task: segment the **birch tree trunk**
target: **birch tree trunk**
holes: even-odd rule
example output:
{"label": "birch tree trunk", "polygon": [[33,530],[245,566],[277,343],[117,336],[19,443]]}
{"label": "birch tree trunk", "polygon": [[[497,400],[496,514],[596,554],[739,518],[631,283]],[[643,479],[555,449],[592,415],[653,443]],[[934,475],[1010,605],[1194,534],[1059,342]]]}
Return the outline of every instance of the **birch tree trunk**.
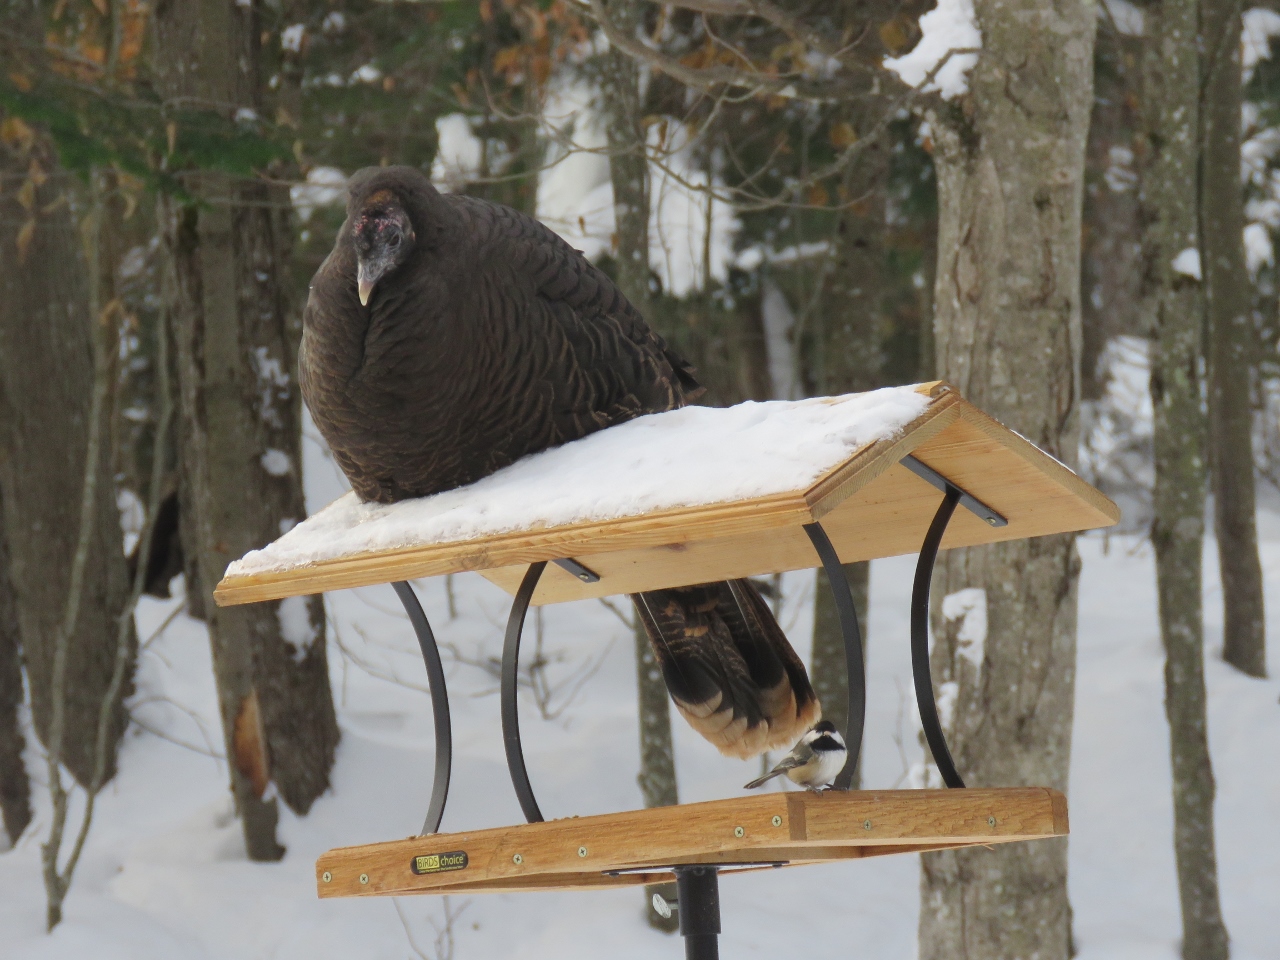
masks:
{"label": "birch tree trunk", "polygon": [[1200,4],[1202,37],[1204,45],[1200,204],[1210,352],[1209,361],[1210,464],[1214,495],[1214,516],[1224,603],[1224,660],[1250,676],[1264,677],[1266,673],[1264,598],[1256,528],[1254,465],[1252,443],[1250,298],[1252,289],[1243,247],[1244,193],[1241,178],[1242,73],[1241,54],[1242,8],[1236,0],[1205,0]]}
{"label": "birch tree trunk", "polygon": [[[70,590],[72,562],[79,536],[94,370],[89,284],[77,223],[72,179],[57,166],[52,151],[34,131],[24,147],[0,146],[0,168],[5,188],[0,195],[0,491],[0,521],[9,549],[7,568],[37,734],[47,743],[53,712],[54,653]],[[99,709],[108,691],[116,651],[117,629],[128,595],[127,573],[111,468],[110,444],[100,445],[89,548],[76,622],[68,641],[60,761],[83,787],[93,781]],[[114,776],[116,749],[128,721],[123,702],[132,691],[131,667],[111,711],[104,782]]]}
{"label": "birch tree trunk", "polygon": [[1152,536],[1156,557],[1159,616],[1166,656],[1165,679],[1173,778],[1174,838],[1183,925],[1183,960],[1226,960],[1229,942],[1219,906],[1213,821],[1214,783],[1207,740],[1201,569],[1204,527],[1206,421],[1201,388],[1202,299],[1200,281],[1172,266],[1183,251],[1197,249],[1197,212],[1195,184],[1200,156],[1197,123],[1201,78],[1197,52],[1198,0],[1162,0],[1145,8],[1146,38],[1143,60],[1145,167],[1142,174],[1142,221],[1148,224],[1144,241],[1144,275],[1152,340],[1150,389],[1153,403],[1155,475]]}
{"label": "birch tree trunk", "polygon": [[[175,280],[174,315],[178,357],[185,517],[190,526],[204,610],[209,627],[232,786],[251,859],[277,860],[284,852],[275,840],[276,804],[266,791],[272,782],[289,807],[304,813],[327,786],[338,734],[328,679],[323,608],[319,597],[224,608],[214,606],[211,593],[230,561],[275,539],[305,515],[301,484],[300,400],[294,374],[300,320],[288,301],[288,189],[258,181],[239,181],[220,173],[190,174],[185,183],[203,204],[186,206],[166,202],[163,217]],[[156,12],[162,90],[169,99],[182,98],[229,113],[261,110],[260,29],[256,6],[225,0],[171,0]]]}
{"label": "birch tree trunk", "polygon": [[[1045,0],[977,0],[974,10],[984,40],[967,99],[943,105],[933,112],[939,212],[935,327],[937,372],[970,399],[1068,465],[1077,460],[1080,370],[1080,221],[1084,150],[1091,103],[1095,7],[1082,1],[1054,5]],[[933,668],[937,682],[957,684],[949,741],[960,772],[974,786],[1067,786],[1075,670],[1078,560],[1074,537],[1069,534],[947,552],[934,579],[947,601],[935,604]],[[1069,955],[1070,920],[1065,839],[923,855],[920,949],[921,960],[1064,959]]]}
{"label": "birch tree trunk", "polygon": [[[614,199],[617,281],[622,293],[648,318],[651,313],[649,247],[650,183],[642,119],[640,67],[626,55],[612,48],[600,59],[600,85],[610,156],[610,173]],[[646,807],[677,804],[678,797],[667,690],[642,625],[636,617],[634,633],[640,737],[640,770],[637,777]],[[655,892],[674,901],[674,883],[645,887],[645,913],[649,925],[669,933],[678,929],[678,917],[664,918],[653,910],[649,900]],[[632,30],[640,17],[640,4],[622,4],[617,15]]]}

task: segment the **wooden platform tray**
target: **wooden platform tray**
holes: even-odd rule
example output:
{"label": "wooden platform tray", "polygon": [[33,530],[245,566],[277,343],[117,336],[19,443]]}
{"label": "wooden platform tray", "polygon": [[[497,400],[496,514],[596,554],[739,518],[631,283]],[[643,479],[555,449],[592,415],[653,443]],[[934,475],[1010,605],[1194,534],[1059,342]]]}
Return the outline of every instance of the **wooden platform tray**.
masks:
{"label": "wooden platform tray", "polygon": [[671,880],[673,864],[712,864],[760,869],[1061,836],[1069,832],[1066,800],[1060,792],[1046,788],[973,789],[779,793],[450,834],[438,834],[328,851],[315,864],[319,897],[471,893],[626,886]]}
{"label": "wooden platform tray", "polygon": [[225,577],[214,593],[219,605],[230,605],[477,569],[512,594],[530,562],[574,557],[601,577],[588,584],[557,566],[550,567],[540,581],[532,603],[543,604],[814,567],[819,563],[802,525],[820,519],[844,563],[917,552],[942,494],[899,464],[909,453],[1007,518],[1008,526],[992,528],[966,509],[958,509],[942,543],[943,549],[1108,526],[1118,521],[1120,512],[1113,502],[1034,445],[980,411],[944,382],[916,387],[931,398],[926,410],[895,438],[866,445],[804,489],[766,497],[664,511],[626,519],[523,530],[480,539],[347,556],[289,570]]}

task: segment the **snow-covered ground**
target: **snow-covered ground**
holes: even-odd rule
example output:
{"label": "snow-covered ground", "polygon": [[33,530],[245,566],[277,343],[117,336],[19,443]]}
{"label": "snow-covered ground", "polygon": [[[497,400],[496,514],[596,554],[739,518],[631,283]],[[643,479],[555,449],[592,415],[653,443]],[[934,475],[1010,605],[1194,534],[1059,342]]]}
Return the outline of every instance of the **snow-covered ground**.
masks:
{"label": "snow-covered ground", "polygon": [[[278,865],[249,864],[231,810],[206,639],[201,625],[179,615],[142,653],[133,727],[121,756],[121,774],[106,790],[59,929],[46,936],[38,849],[50,823],[46,804],[16,848],[0,855],[0,942],[5,959],[186,960],[406,960],[445,957],[450,935],[455,959],[598,957],[604,944],[616,959],[681,957],[682,945],[644,925],[640,891],[321,901],[314,896],[313,860],[326,848],[400,837],[419,829],[430,787],[432,733],[423,673],[412,634],[388,586],[330,595],[332,676],[343,734],[331,789],[304,819],[282,810],[280,833],[289,853]],[[1094,534],[1081,539],[1083,567],[1071,810],[1071,895],[1082,960],[1176,960],[1179,916],[1171,841],[1170,779],[1151,553],[1137,538]],[[631,638],[625,625],[604,604],[593,601],[547,609],[542,620],[552,691],[544,719],[526,691],[522,703],[526,755],[542,808],[550,817],[631,808],[640,804]],[[1218,788],[1216,819],[1222,900],[1236,960],[1279,960],[1280,938],[1273,913],[1280,902],[1280,681],[1242,678],[1219,660],[1220,595],[1212,546],[1206,557],[1210,731]],[[726,878],[721,883],[724,957],[790,956],[799,926],[821,916],[811,956],[911,960],[915,955],[919,860],[903,857]],[[495,679],[478,662],[498,654],[506,596],[475,574],[454,580],[455,618],[451,618],[443,579],[420,585],[429,617],[458,656],[449,670],[455,739],[455,769],[445,831],[520,821],[503,762]],[[873,564],[865,775],[868,787],[902,786],[920,757],[911,695],[907,618],[913,557]],[[675,719],[681,798],[695,800],[737,795],[758,766],[719,757]],[[1280,515],[1265,513],[1261,527],[1268,590],[1272,670],[1280,666]],[[788,575],[783,620],[802,655],[807,655],[812,576]],[[313,510],[342,492],[332,465],[308,442],[308,479]],[[152,637],[177,602],[146,601],[139,614],[142,638]],[[28,763],[38,781],[43,767],[33,750]]]}

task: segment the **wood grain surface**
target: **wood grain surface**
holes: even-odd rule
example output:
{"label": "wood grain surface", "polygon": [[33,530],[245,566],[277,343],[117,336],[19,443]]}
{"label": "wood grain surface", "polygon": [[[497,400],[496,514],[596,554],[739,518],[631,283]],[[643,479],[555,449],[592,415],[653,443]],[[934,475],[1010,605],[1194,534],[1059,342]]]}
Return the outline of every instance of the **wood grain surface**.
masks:
{"label": "wood grain surface", "polygon": [[[672,865],[699,863],[770,868],[775,864],[793,865],[1060,836],[1069,833],[1065,797],[1049,788],[1003,788],[999,789],[907,790],[770,794],[450,834],[439,834],[332,850],[321,856],[316,865],[318,895],[325,897],[496,892],[506,890],[578,889],[647,883],[669,878]],[[417,874],[412,867],[419,857],[450,855],[456,864],[465,852],[466,867]],[[611,876],[610,871],[642,871]]]}

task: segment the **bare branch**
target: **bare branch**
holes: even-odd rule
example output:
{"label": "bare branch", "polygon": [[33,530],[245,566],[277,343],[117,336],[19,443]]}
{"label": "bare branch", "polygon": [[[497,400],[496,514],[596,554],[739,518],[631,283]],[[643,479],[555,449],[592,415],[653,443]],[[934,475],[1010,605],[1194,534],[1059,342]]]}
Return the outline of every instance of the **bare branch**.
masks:
{"label": "bare branch", "polygon": [[[83,849],[92,821],[96,800],[105,779],[109,747],[107,742],[111,725],[111,714],[122,689],[130,655],[130,634],[134,627],[134,613],[146,582],[146,563],[138,562],[129,597],[117,623],[116,649],[111,678],[99,708],[96,734],[93,777],[87,792],[86,805],[76,841],[63,871],[64,889],[68,886]],[[149,482],[147,520],[138,544],[139,558],[148,557],[164,491],[164,469],[168,437],[173,411],[168,379],[167,329],[163,324],[158,334],[157,355],[158,392],[161,399],[161,412],[158,420]],[[94,227],[100,231],[102,226],[98,222]]]}
{"label": "bare branch", "polygon": [[706,92],[725,86],[741,88],[749,92],[749,96],[768,94],[789,98],[823,101],[830,100],[848,92],[848,84],[842,81],[816,81],[802,74],[794,73],[773,76],[757,71],[745,71],[725,66],[698,68],[691,67],[627,35],[609,17],[602,0],[589,0],[590,12],[612,45],[633,58],[670,76],[691,88]]}
{"label": "bare branch", "polygon": [[732,205],[740,212],[750,212],[784,206],[795,209],[842,209],[858,202],[856,197],[836,206],[798,202],[795,198],[808,186],[815,185],[840,174],[872,144],[902,110],[916,102],[953,56],[980,53],[979,48],[953,48],[945,53],[915,87],[906,88],[887,104],[876,123],[862,136],[847,147],[830,164],[790,183],[782,193],[769,197],[736,187],[717,188],[692,182],[658,156],[651,153],[650,161],[678,184],[692,191],[707,192],[723,202]]}
{"label": "bare branch", "polygon": [[95,187],[86,251],[90,281],[90,305],[91,339],[94,356],[94,380],[91,397],[77,541],[69,578],[67,601],[62,622],[56,634],[51,682],[51,713],[46,760],[53,811],[48,841],[42,845],[42,869],[47,895],[47,925],[50,931],[61,921],[61,908],[75,863],[75,853],[66,871],[60,870],[58,860],[68,816],[68,795],[61,779],[61,763],[66,721],[66,675],[70,644],[78,622],[95,520],[101,446],[105,432],[104,416],[111,384],[111,351],[105,343],[104,319],[109,319],[100,302],[98,282],[98,241],[102,215],[101,193]]}
{"label": "bare branch", "polygon": [[707,15],[756,17],[765,20],[795,39],[800,40],[813,49],[827,56],[838,56],[837,50],[818,32],[784,10],[763,0],[690,0],[649,0],[649,2],[691,11]]}

